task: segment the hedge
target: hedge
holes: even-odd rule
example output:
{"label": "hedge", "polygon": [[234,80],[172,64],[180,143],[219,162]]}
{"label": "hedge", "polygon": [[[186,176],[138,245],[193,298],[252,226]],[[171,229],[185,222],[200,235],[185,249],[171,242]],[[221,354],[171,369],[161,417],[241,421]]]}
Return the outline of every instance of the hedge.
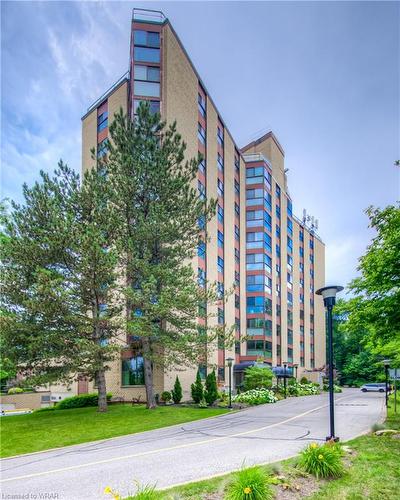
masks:
{"label": "hedge", "polygon": [[[97,406],[98,404],[98,393],[91,393],[89,394],[84,394],[66,398],[55,405],[55,409],[71,409],[84,407]],[[111,399],[112,395],[111,393],[107,393],[107,398],[108,402]]]}

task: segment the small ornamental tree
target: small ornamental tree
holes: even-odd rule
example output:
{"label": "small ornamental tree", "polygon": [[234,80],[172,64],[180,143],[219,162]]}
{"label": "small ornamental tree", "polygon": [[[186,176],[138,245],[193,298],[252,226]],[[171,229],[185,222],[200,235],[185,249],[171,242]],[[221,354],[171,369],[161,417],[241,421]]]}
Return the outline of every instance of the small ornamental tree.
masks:
{"label": "small ornamental tree", "polygon": [[273,373],[272,370],[266,367],[255,366],[251,366],[245,370],[244,377],[244,388],[246,391],[248,390],[260,388],[271,388],[272,384]]}
{"label": "small ornamental tree", "polygon": [[174,386],[171,392],[172,398],[175,404],[179,404],[182,399],[182,389],[180,381],[177,375],[174,385]]}
{"label": "small ornamental tree", "polygon": [[215,370],[214,370],[209,374],[207,375],[205,385],[204,397],[209,406],[210,405],[211,405],[217,400],[218,396],[217,382],[216,379]]}
{"label": "small ornamental tree", "polygon": [[195,403],[200,403],[204,396],[203,393],[204,393],[202,380],[201,379],[200,373],[201,372],[197,371],[196,379],[194,383],[191,386],[191,396],[192,398]]}

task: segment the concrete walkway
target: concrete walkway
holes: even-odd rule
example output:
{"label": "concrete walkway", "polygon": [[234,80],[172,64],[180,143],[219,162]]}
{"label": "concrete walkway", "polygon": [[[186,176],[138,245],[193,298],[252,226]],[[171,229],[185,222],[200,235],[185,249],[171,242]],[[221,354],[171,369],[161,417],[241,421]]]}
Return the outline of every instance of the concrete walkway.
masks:
{"label": "concrete walkway", "polygon": [[[277,461],[294,455],[310,441],[324,441],[328,431],[328,394],[318,396],[292,398],[273,404],[253,407],[240,412],[224,415],[218,417],[98,442],[87,443],[50,451],[2,460],[1,498],[51,498],[61,500],[83,500],[108,498],[103,494],[104,486],[110,486],[120,492],[122,498],[135,490],[134,479],[143,484],[150,483],[162,488],[227,472],[240,468],[243,463],[247,465]],[[373,423],[382,420],[384,413],[384,395],[377,393],[363,393],[355,389],[346,389],[343,393],[336,395],[336,422],[337,434],[343,442],[368,431]]]}

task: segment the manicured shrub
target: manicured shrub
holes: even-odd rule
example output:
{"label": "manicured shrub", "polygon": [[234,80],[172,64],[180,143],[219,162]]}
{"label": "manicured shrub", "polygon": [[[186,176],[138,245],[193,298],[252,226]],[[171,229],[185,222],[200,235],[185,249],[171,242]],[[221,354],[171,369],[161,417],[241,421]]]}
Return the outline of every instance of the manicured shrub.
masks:
{"label": "manicured shrub", "polygon": [[303,384],[308,384],[310,383],[308,379],[304,376],[302,378],[301,376],[300,383]]}
{"label": "manicured shrub", "polygon": [[180,381],[177,375],[174,385],[174,386],[171,392],[171,395],[173,400],[175,404],[179,404],[182,399],[182,389]]}
{"label": "manicured shrub", "polygon": [[161,394],[161,402],[162,400],[165,404],[166,403],[170,401],[171,401],[172,397],[171,392],[167,391],[163,391]]}
{"label": "manicured shrub", "polygon": [[265,388],[271,389],[272,383],[273,373],[270,368],[266,367],[253,366],[246,369],[244,373],[244,389],[247,391],[252,389]]}
{"label": "manicured shrub", "polygon": [[234,402],[241,403],[245,403],[251,405],[255,405],[267,403],[273,403],[277,401],[277,398],[273,391],[268,389],[253,389],[248,391],[240,393],[239,395],[233,397],[232,400]]}
{"label": "manicured shrub", "polygon": [[269,478],[261,468],[256,466],[251,468],[243,469],[233,475],[233,478],[227,487],[226,493],[224,498],[227,500],[268,500],[273,498],[274,496],[270,483]]}
{"label": "manicured shrub", "polygon": [[320,391],[319,387],[313,384],[307,383],[308,384],[303,384],[296,381],[293,381],[293,383],[289,384],[287,388],[288,394],[291,396],[293,396],[316,395],[320,393]]}
{"label": "manicured shrub", "polygon": [[314,475],[317,479],[322,478],[336,478],[342,476],[344,473],[344,467],[342,461],[342,456],[343,454],[340,445],[333,443],[328,443],[320,445],[311,442],[300,454],[298,466],[306,472]]}
{"label": "manicured shrub", "polygon": [[204,396],[201,401],[200,401],[198,405],[200,409],[201,408],[207,408],[208,406],[207,402],[204,398]]}
{"label": "manicured shrub", "polygon": [[[94,407],[98,405],[98,393],[91,393],[89,394],[83,394],[71,397],[66,398],[58,403],[54,406],[59,410],[66,409],[71,409],[85,407]],[[107,393],[107,400],[111,399],[112,395],[111,393]]]}
{"label": "manicured shrub", "polygon": [[215,370],[214,370],[209,374],[207,375],[205,385],[204,397],[209,406],[210,405],[211,405],[217,400],[218,396],[217,382],[216,379]]}
{"label": "manicured shrub", "polygon": [[203,384],[200,376],[200,372],[198,370],[197,372],[196,379],[194,383],[191,386],[191,396],[194,402],[198,404],[203,398]]}
{"label": "manicured shrub", "polygon": [[7,393],[8,395],[19,394],[24,392],[24,390],[22,388],[18,387],[13,387],[9,389]]}

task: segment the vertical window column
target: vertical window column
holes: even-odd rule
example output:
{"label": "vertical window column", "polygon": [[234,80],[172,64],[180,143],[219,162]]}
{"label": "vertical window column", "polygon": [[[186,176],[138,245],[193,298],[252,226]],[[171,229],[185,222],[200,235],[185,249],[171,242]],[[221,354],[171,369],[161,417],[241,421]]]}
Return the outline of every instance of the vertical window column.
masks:
{"label": "vertical window column", "polygon": [[[240,156],[239,152],[235,149],[234,156],[234,205],[235,227],[235,238],[234,242],[235,248],[234,247],[235,257],[235,272],[239,277],[241,272],[240,265],[241,256],[240,253],[240,241],[241,237],[240,216]],[[236,355],[236,362],[240,362],[240,353],[241,333],[240,329],[241,319],[240,298],[241,294],[240,285],[240,281],[239,279],[235,286],[235,337],[236,347],[235,351]]]}

